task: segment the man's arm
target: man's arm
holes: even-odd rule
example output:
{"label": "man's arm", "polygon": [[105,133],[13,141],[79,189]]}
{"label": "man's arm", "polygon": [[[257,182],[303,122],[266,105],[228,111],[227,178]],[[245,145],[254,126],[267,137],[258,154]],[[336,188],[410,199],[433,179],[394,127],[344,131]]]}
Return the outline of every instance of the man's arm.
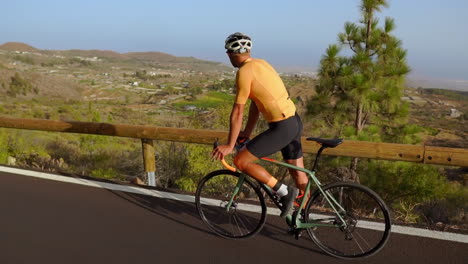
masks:
{"label": "man's arm", "polygon": [[230,128],[227,145],[222,145],[213,150],[212,154],[212,158],[221,159],[225,156],[229,154],[233,151],[236,142],[241,130],[243,114],[245,106],[250,94],[251,85],[253,78],[251,69],[248,67],[243,67],[239,69],[236,75],[236,82],[237,90],[236,95],[235,102],[232,109],[230,119]]}
{"label": "man's arm", "polygon": [[238,137],[241,130],[243,115],[244,110],[245,106],[244,104],[239,104],[235,103],[231,112],[230,121],[230,129],[227,146],[228,145],[233,148],[234,148]]}
{"label": "man's arm", "polygon": [[242,124],[243,114],[245,106],[244,104],[239,104],[235,103],[233,106],[230,117],[230,128],[227,145],[221,145],[214,149],[212,153],[212,158],[221,159],[232,152],[235,146],[235,144],[240,132]]}
{"label": "man's arm", "polygon": [[245,127],[244,131],[241,132],[241,136],[246,137],[250,137],[254,129],[259,118],[259,112],[257,107],[254,101],[252,101],[249,109],[248,120]]}

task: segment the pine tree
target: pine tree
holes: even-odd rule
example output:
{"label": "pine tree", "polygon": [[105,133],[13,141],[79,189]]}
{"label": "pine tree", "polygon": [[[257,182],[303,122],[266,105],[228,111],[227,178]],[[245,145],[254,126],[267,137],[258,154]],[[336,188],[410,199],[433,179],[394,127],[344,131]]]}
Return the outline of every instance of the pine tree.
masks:
{"label": "pine tree", "polygon": [[[406,62],[407,51],[402,48],[402,42],[391,34],[395,27],[395,21],[391,18],[386,17],[383,27],[379,27],[379,20],[375,14],[388,5],[385,0],[361,0],[361,18],[359,23],[345,22],[343,33],[338,34],[339,43],[330,45],[321,59],[319,73],[319,81],[317,87],[318,96],[312,100],[309,106],[309,114],[320,114],[330,126],[335,128],[338,134],[343,125],[351,125],[354,129],[353,133],[356,139],[362,139],[363,130],[370,124],[379,126],[384,133],[390,127],[405,124],[409,106],[401,101],[404,87],[405,76],[410,70]],[[351,56],[339,56],[342,48],[350,48]],[[357,166],[357,158],[354,158],[350,169],[355,170]]]}

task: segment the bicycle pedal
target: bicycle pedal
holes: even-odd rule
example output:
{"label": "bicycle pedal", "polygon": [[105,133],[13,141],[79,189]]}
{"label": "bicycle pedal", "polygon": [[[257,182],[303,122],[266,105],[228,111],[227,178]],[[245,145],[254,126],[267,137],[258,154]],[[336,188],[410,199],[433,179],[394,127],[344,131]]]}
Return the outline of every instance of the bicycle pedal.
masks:
{"label": "bicycle pedal", "polygon": [[294,233],[295,239],[298,240],[299,240],[300,237],[302,237],[304,229],[296,229]]}
{"label": "bicycle pedal", "polygon": [[273,198],[277,203],[281,203],[280,197],[276,194],[273,194]]}
{"label": "bicycle pedal", "polygon": [[287,232],[288,234],[293,235],[296,240],[299,240],[300,237],[302,237],[304,229],[301,229],[289,228]]}

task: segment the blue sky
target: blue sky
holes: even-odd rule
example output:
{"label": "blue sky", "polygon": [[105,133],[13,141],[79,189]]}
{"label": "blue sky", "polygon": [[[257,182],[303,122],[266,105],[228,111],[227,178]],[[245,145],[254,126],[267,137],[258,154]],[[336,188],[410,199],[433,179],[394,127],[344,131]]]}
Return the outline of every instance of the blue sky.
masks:
{"label": "blue sky", "polygon": [[[253,55],[267,60],[275,66],[297,66],[316,68],[328,45],[337,42],[337,34],[342,32],[345,21],[357,22],[359,15],[359,0],[241,0],[234,1],[208,0],[189,1],[185,0],[137,0],[127,1],[87,0],[61,1],[45,0],[17,0],[3,2],[0,20],[0,43],[11,41],[24,42],[41,49],[103,49],[121,52],[138,51],[160,51],[179,56],[189,56],[228,63],[223,47],[225,36],[238,30],[253,37],[254,45]],[[390,7],[384,10],[379,17],[391,16],[395,19],[397,27],[394,34],[403,41],[403,47],[408,50],[408,61],[413,70],[412,74],[437,78],[468,80],[468,0],[389,0]]]}

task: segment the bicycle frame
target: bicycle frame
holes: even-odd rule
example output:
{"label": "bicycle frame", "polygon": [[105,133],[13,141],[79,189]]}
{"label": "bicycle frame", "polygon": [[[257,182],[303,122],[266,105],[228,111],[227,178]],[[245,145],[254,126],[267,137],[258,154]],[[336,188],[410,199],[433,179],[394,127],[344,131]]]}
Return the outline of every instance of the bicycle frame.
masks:
{"label": "bicycle frame", "polygon": [[[352,259],[374,255],[381,250],[389,239],[391,227],[390,211],[381,197],[369,188],[358,183],[346,182],[336,182],[322,185],[316,176],[318,172],[317,165],[323,150],[327,148],[333,148],[342,143],[343,139],[325,139],[312,137],[306,139],[320,144],[312,169],[304,169],[293,162],[289,163],[268,158],[258,159],[271,165],[285,167],[295,176],[299,173],[301,185],[301,197],[282,197],[271,187],[255,179],[249,179],[246,174],[231,166],[221,157],[221,161],[226,169],[213,171],[204,177],[198,185],[195,197],[196,207],[201,218],[213,232],[225,238],[232,239],[238,239],[251,237],[257,234],[265,226],[267,215],[267,210],[275,210],[279,214],[272,204],[276,205],[282,212],[288,226],[288,233],[298,239],[306,232],[317,246],[329,255],[343,259]],[[291,198],[295,198],[293,212],[284,212],[286,199],[289,203]],[[245,144],[241,142],[236,149],[240,151]],[[271,202],[265,201],[269,195]],[[292,191],[296,196],[297,189]]]}
{"label": "bicycle frame", "polygon": [[[261,160],[280,166],[282,166],[304,172],[308,177],[308,181],[298,210],[296,214],[287,216],[286,219],[287,223],[297,229],[303,229],[312,228],[318,226],[323,226],[339,228],[342,227],[347,227],[346,221],[342,217],[339,211],[344,212],[345,214],[345,209],[340,205],[330,193],[323,191],[320,181],[315,176],[315,170],[319,156],[323,149],[322,147],[317,154],[317,157],[314,163],[314,166],[312,171],[302,168],[283,162],[267,158],[262,158]],[[298,217],[301,213],[308,199],[305,198],[310,196],[309,195],[311,191],[312,181],[313,181],[319,190],[324,196],[330,206],[341,221],[342,225],[338,226],[333,224],[324,224],[312,222],[304,223]],[[234,190],[226,208],[228,212],[233,203],[233,201],[238,193],[247,175],[241,172],[241,174]],[[278,208],[280,206],[274,197],[273,192],[269,186],[259,182],[259,184],[275,204]]]}

